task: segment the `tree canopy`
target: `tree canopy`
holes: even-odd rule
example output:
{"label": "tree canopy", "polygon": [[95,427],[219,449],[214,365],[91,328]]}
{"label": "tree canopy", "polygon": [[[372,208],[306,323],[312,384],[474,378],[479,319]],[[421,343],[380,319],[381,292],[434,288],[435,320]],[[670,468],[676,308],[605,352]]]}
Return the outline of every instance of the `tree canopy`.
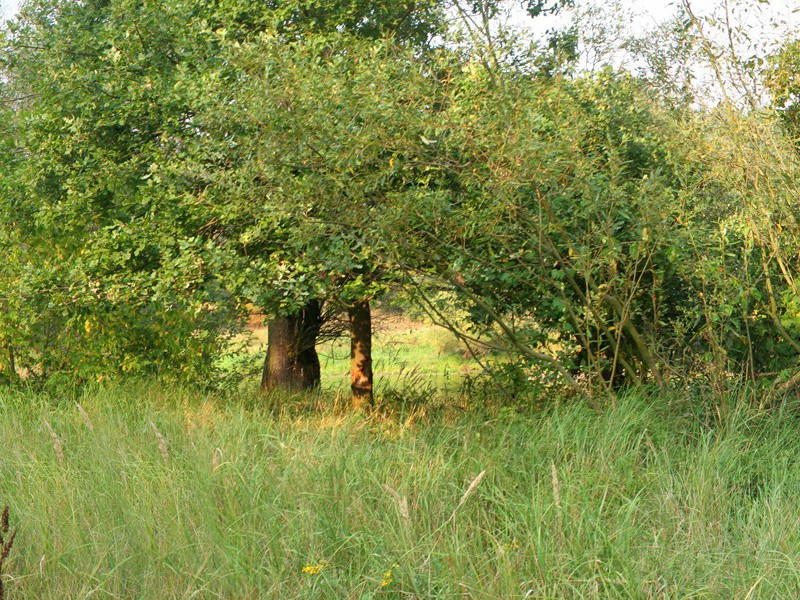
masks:
{"label": "tree canopy", "polygon": [[[669,70],[638,74],[610,66],[583,75],[556,66],[550,48],[527,44],[493,22],[499,3],[317,1],[307,2],[86,0],[29,1],[4,34],[0,159],[7,173],[0,187],[0,239],[9,252],[0,272],[2,370],[6,377],[101,379],[123,374],[152,374],[211,383],[250,311],[283,321],[288,336],[312,353],[325,317],[337,313],[369,319],[369,303],[390,289],[401,290],[470,346],[488,347],[498,358],[484,365],[498,378],[503,373],[537,386],[614,394],[623,386],[666,385],[691,375],[791,378],[800,354],[800,304],[794,282],[800,259],[796,218],[796,42],[788,42],[766,63],[765,80],[773,105],[693,104],[685,80],[668,82]],[[532,2],[522,7],[535,17],[564,7],[565,3]],[[671,47],[691,52],[688,20]],[[449,38],[459,21],[469,36]]]}

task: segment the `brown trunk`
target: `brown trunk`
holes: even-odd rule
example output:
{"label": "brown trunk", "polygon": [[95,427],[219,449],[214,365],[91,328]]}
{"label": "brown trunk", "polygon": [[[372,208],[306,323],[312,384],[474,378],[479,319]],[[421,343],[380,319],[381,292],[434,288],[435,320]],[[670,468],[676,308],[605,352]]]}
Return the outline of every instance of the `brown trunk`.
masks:
{"label": "brown trunk", "polygon": [[8,345],[8,354],[9,360],[10,376],[12,380],[16,380],[17,376],[15,356],[13,346]]}
{"label": "brown trunk", "polygon": [[372,336],[370,307],[368,301],[363,301],[353,304],[349,309],[349,315],[351,335],[351,368],[350,372],[351,392],[351,405],[356,410],[360,410],[373,404],[373,379],[371,349]]}
{"label": "brown trunk", "polygon": [[321,324],[321,307],[319,301],[313,299],[303,309],[284,317],[279,317],[271,320],[268,325],[268,349],[263,369],[261,387],[266,391],[277,389],[296,391],[317,387],[320,382],[320,363],[315,347]]}

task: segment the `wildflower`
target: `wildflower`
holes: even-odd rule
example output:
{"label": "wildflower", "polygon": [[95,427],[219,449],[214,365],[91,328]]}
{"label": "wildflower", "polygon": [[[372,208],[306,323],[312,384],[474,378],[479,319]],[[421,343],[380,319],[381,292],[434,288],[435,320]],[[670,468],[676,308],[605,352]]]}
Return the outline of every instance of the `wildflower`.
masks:
{"label": "wildflower", "polygon": [[305,573],[309,575],[317,575],[327,566],[327,562],[323,561],[321,563],[313,565],[309,563],[301,569],[301,572]]}
{"label": "wildflower", "polygon": [[393,569],[400,566],[397,564],[393,564],[392,569],[388,570],[384,573],[383,578],[380,585],[385,588],[386,587],[393,583]]}

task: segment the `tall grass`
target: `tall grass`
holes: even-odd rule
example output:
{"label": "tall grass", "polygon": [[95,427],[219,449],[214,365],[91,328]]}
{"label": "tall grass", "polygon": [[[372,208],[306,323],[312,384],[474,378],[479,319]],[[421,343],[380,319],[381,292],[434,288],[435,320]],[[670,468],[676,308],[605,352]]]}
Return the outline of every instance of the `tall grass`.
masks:
{"label": "tall grass", "polygon": [[264,409],[256,398],[226,400],[150,384],[105,388],[57,401],[30,394],[6,392],[0,398],[0,503],[8,503],[20,533],[4,566],[8,598],[356,598],[795,597],[800,590],[800,426],[797,407],[788,405],[767,412],[745,407],[705,414],[686,401],[624,397],[615,408],[600,412],[583,405],[556,406],[533,415],[471,411],[354,416],[339,410],[324,396]]}

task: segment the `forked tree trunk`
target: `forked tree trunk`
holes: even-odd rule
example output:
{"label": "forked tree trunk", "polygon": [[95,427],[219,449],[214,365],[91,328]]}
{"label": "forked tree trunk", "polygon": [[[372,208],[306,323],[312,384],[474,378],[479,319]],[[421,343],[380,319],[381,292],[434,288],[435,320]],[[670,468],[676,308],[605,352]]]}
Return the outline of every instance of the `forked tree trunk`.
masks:
{"label": "forked tree trunk", "polygon": [[357,411],[373,404],[373,377],[371,352],[372,332],[370,307],[368,301],[362,301],[354,304],[348,309],[350,324],[351,350],[351,367],[350,372],[351,394],[351,405]]}
{"label": "forked tree trunk", "polygon": [[321,324],[321,306],[319,301],[313,299],[302,309],[288,316],[272,319],[268,325],[268,348],[263,369],[261,387],[266,391],[277,389],[288,391],[297,391],[317,387],[320,382],[320,363],[315,347]]}

